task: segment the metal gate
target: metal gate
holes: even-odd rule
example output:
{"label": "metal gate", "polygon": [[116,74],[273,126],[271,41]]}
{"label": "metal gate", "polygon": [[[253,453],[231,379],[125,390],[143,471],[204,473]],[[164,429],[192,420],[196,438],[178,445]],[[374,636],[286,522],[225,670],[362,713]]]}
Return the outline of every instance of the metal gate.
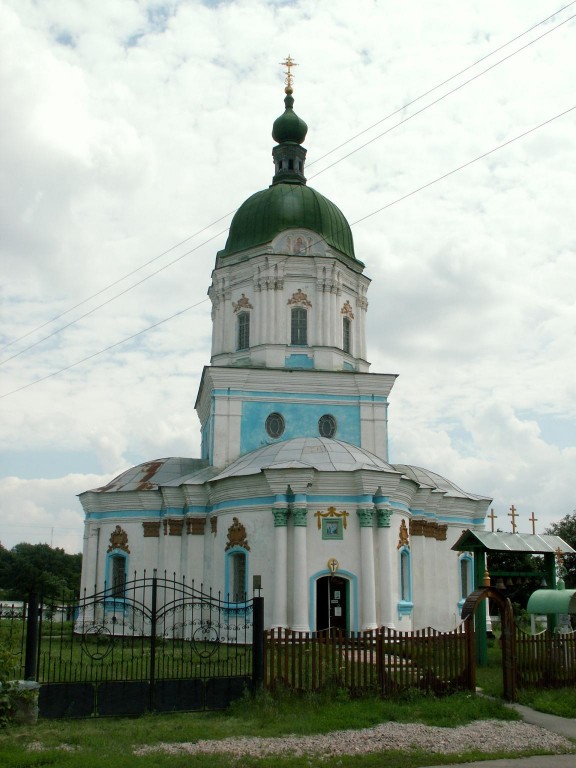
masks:
{"label": "metal gate", "polygon": [[170,578],[144,575],[119,586],[108,588],[70,604],[47,604],[31,595],[28,611],[25,676],[40,682],[39,711],[46,718],[141,714],[147,711],[163,711],[220,709],[261,683],[263,675],[263,598],[258,597],[240,602],[232,602]]}

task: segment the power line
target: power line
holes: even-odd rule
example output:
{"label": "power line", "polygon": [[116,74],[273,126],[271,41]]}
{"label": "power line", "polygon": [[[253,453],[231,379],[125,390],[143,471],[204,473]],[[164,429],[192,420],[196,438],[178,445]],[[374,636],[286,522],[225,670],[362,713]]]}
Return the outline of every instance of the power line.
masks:
{"label": "power line", "polygon": [[[438,103],[480,77],[538,41],[576,17],[576,13],[557,25],[523,46],[488,67],[428,104],[394,125],[348,153],[312,176],[314,178],[333,167],[343,160],[350,157],[370,144],[378,140],[392,131],[396,128],[406,123],[432,106]],[[397,114],[398,110],[392,114]]]}
{"label": "power line", "polygon": [[[575,105],[558,114],[468,161],[390,202],[353,222],[350,226],[354,226],[431,186],[443,180],[465,168],[517,141],[575,110]],[[208,298],[203,300],[179,311],[170,316],[151,325],[134,334],[104,348],[78,361],[15,389],[0,396],[0,400],[17,393],[46,380],[52,378],[119,346],[177,317],[206,302]]]}
{"label": "power line", "polygon": [[406,109],[471,69],[518,40],[527,34],[548,21],[570,6],[574,5],[576,0],[572,1],[559,9],[549,16],[495,49],[458,72],[397,109],[386,116],[326,153],[320,157],[308,164],[309,167],[322,160],[392,117],[402,112]]}
{"label": "power line", "polygon": [[[238,209],[234,209],[199,230],[103,288],[74,305],[68,309],[0,347],[0,352],[26,338],[112,288],[213,226],[234,214]],[[573,0],[552,14],[427,91],[310,163],[310,167],[374,128],[459,76],[548,21],[576,2]],[[424,111],[547,35],[575,17],[573,15],[520,48],[411,115],[385,131],[310,177],[312,179],[344,160]],[[186,252],[176,259],[75,319],[55,330],[51,333],[1,361],[1,365],[23,354],[95,312],[195,251],[222,234],[227,232],[228,228]]]}

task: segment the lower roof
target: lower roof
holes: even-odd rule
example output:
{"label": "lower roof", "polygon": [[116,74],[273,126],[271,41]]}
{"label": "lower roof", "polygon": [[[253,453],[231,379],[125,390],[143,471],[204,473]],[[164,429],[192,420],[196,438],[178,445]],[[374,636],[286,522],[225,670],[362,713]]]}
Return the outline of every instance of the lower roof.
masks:
{"label": "lower roof", "polygon": [[537,554],[556,554],[559,549],[562,554],[575,553],[575,550],[558,536],[546,534],[526,534],[503,532],[473,531],[466,529],[451,549],[458,551],[467,551],[477,549],[491,551]]}

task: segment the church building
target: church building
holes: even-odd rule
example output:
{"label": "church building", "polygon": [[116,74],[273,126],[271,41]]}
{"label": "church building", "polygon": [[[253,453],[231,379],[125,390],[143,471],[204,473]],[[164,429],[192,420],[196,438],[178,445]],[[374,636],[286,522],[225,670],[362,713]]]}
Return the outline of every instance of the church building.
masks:
{"label": "church building", "polygon": [[234,215],[224,249],[217,253],[209,292],[213,321],[211,361],[203,370],[195,407],[201,424],[201,457],[151,460],[123,472],[106,486],[81,493],[85,524],[82,588],[88,592],[108,588],[117,591],[132,574],[159,572],[198,585],[239,607],[251,595],[254,577],[259,577],[265,602],[265,626],[307,631],[338,627],[352,632],[386,626],[409,630],[431,625],[441,630],[456,626],[464,599],[473,588],[471,556],[451,550],[464,529],[482,530],[490,499],[466,492],[442,476],[416,466],[388,463],[388,404],[396,375],[370,372],[366,346],[367,295],[370,281],[356,255],[350,225],[336,205],[306,184],[305,169],[307,124],[295,113],[289,58],[284,112],[272,125],[274,174],[271,186],[250,196]]}

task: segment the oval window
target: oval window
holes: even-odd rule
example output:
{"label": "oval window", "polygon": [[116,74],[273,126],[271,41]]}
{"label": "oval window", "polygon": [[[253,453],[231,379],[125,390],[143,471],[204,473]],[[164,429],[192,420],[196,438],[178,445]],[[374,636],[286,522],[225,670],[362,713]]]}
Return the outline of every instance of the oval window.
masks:
{"label": "oval window", "polygon": [[285,427],[285,422],[283,416],[280,414],[276,412],[269,414],[264,425],[269,436],[275,439],[279,437],[283,434]]}
{"label": "oval window", "polygon": [[320,436],[328,438],[332,438],[336,434],[337,426],[336,420],[331,414],[326,414],[321,416],[318,423],[318,428]]}

